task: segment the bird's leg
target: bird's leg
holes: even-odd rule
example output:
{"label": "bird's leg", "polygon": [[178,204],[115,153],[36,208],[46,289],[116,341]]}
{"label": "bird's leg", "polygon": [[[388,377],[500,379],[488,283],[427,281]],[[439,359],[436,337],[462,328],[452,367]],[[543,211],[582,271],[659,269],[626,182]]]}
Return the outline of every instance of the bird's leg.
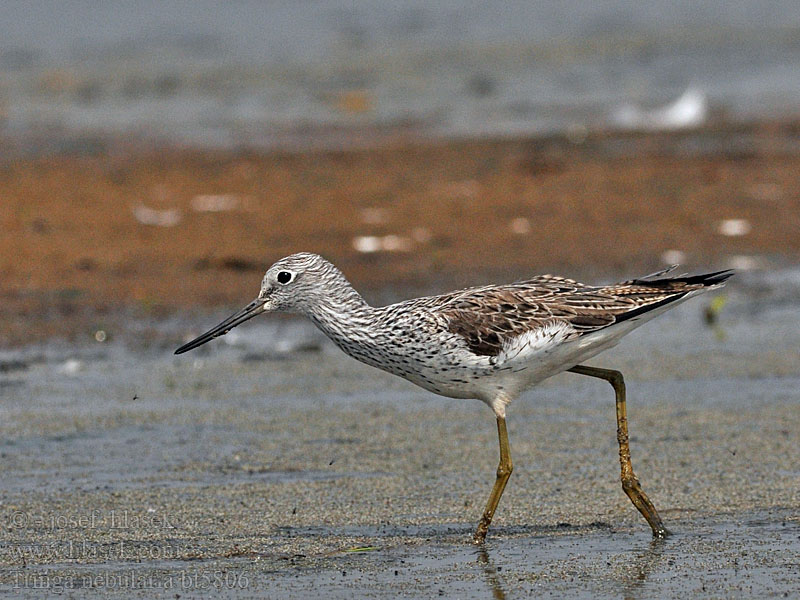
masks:
{"label": "bird's leg", "polygon": [[508,436],[504,417],[497,416],[497,424],[499,440],[500,456],[495,482],[484,512],[474,536],[474,543],[479,544],[484,542],[488,529],[513,468],[509,446]]}
{"label": "bird's leg", "polygon": [[613,386],[616,396],[617,438],[619,448],[619,455],[621,467],[621,476],[622,488],[634,505],[644,517],[652,528],[654,538],[663,538],[669,533],[665,527],[653,504],[642,489],[632,467],[628,433],[625,384],[622,373],[618,371],[580,365],[578,365],[568,370],[572,372],[606,380]]}

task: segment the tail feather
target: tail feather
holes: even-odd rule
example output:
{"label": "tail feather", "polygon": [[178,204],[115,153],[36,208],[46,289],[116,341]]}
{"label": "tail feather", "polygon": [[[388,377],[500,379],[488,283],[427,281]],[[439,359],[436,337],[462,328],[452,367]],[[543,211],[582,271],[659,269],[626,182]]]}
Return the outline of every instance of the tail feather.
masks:
{"label": "tail feather", "polygon": [[[619,322],[637,318],[645,314],[666,306],[680,301],[698,293],[722,286],[734,273],[732,269],[691,276],[685,275],[652,279],[650,277],[662,275],[664,272],[658,273],[642,278],[630,280],[618,285],[622,288],[627,288],[626,294],[646,294],[653,301],[646,301],[637,307],[616,316],[615,322]],[[675,267],[671,267],[666,272],[672,271]],[[641,286],[641,290],[637,290],[637,286]]]}
{"label": "tail feather", "polygon": [[668,288],[673,287],[677,284],[692,286],[699,285],[703,287],[713,287],[721,285],[734,274],[733,270],[729,269],[703,274],[691,276],[683,275],[671,277],[653,278],[674,270],[674,266],[664,271],[643,277],[624,282],[625,285],[645,285],[651,287],[661,287]]}

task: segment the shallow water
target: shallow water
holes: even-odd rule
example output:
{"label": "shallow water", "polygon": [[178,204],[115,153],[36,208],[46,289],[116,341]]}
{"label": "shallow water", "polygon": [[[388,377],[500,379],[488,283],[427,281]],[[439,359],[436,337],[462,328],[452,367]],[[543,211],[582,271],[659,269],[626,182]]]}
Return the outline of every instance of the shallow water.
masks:
{"label": "shallow water", "polygon": [[706,298],[695,299],[645,325],[592,363],[620,369],[627,375],[632,455],[637,474],[675,536],[653,543],[647,526],[619,489],[612,391],[604,382],[563,374],[524,395],[509,408],[509,430],[515,469],[482,553],[468,542],[494,477],[497,441],[491,414],[481,403],[440,398],[346,358],[303,321],[255,321],[187,356],[170,354],[183,338],[217,322],[217,314],[190,324],[178,319],[163,324],[162,337],[146,345],[120,336],[107,343],[75,348],[59,342],[0,353],[0,515],[0,590],[20,596],[86,585],[108,593],[145,596],[202,593],[213,588],[231,596],[365,595],[373,596],[513,597],[517,595],[596,597],[755,597],[791,595],[800,589],[800,470],[800,299],[793,271],[759,278],[740,276],[726,289],[729,299],[714,329],[702,322]]}
{"label": "shallow water", "polygon": [[[594,598],[601,597],[652,598],[679,597],[792,597],[797,591],[798,524],[786,513],[774,511],[737,518],[699,519],[685,523],[689,532],[682,531],[665,540],[649,540],[647,535],[611,530],[605,527],[515,532],[480,549],[453,539],[455,534],[470,535],[466,528],[430,528],[422,534],[446,540],[407,544],[397,540],[421,535],[417,530],[364,531],[376,545],[343,549],[313,559],[300,554],[272,559],[246,558],[184,562],[167,560],[137,563],[110,562],[90,567],[56,565],[45,569],[18,569],[6,587],[22,597],[91,587],[106,593],[170,598],[176,594],[220,594],[226,597],[266,596],[272,598],[314,597],[349,598],[356,592],[359,597],[374,598],[435,596],[469,598],[509,598],[521,596]],[[334,532],[322,530],[311,535],[326,535]]]}

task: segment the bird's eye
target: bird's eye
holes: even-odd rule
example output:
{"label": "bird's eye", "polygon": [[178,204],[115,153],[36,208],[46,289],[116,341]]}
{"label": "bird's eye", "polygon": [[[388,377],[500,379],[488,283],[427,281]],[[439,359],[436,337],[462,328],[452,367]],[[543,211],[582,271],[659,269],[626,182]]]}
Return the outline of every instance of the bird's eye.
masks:
{"label": "bird's eye", "polygon": [[293,273],[286,271],[280,271],[277,275],[277,281],[282,284],[287,284],[292,281],[293,277]]}

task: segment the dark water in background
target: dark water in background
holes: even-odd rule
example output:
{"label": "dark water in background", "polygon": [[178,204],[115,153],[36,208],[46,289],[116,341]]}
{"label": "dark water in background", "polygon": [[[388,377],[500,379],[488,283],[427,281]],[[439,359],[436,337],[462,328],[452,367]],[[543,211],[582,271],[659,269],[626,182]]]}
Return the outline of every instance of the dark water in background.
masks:
{"label": "dark water in background", "polygon": [[625,1],[537,3],[394,0],[390,2],[204,1],[168,2],[155,1],[119,2],[29,0],[0,3],[0,134],[13,138],[101,133],[225,147],[240,144],[267,146],[336,142],[343,132],[412,132],[433,136],[545,132],[572,127],[613,125],[619,106],[629,103],[657,106],[671,101],[690,86],[704,94],[712,108],[724,109],[733,119],[793,114],[800,105],[800,4],[796,0],[691,2]]}

